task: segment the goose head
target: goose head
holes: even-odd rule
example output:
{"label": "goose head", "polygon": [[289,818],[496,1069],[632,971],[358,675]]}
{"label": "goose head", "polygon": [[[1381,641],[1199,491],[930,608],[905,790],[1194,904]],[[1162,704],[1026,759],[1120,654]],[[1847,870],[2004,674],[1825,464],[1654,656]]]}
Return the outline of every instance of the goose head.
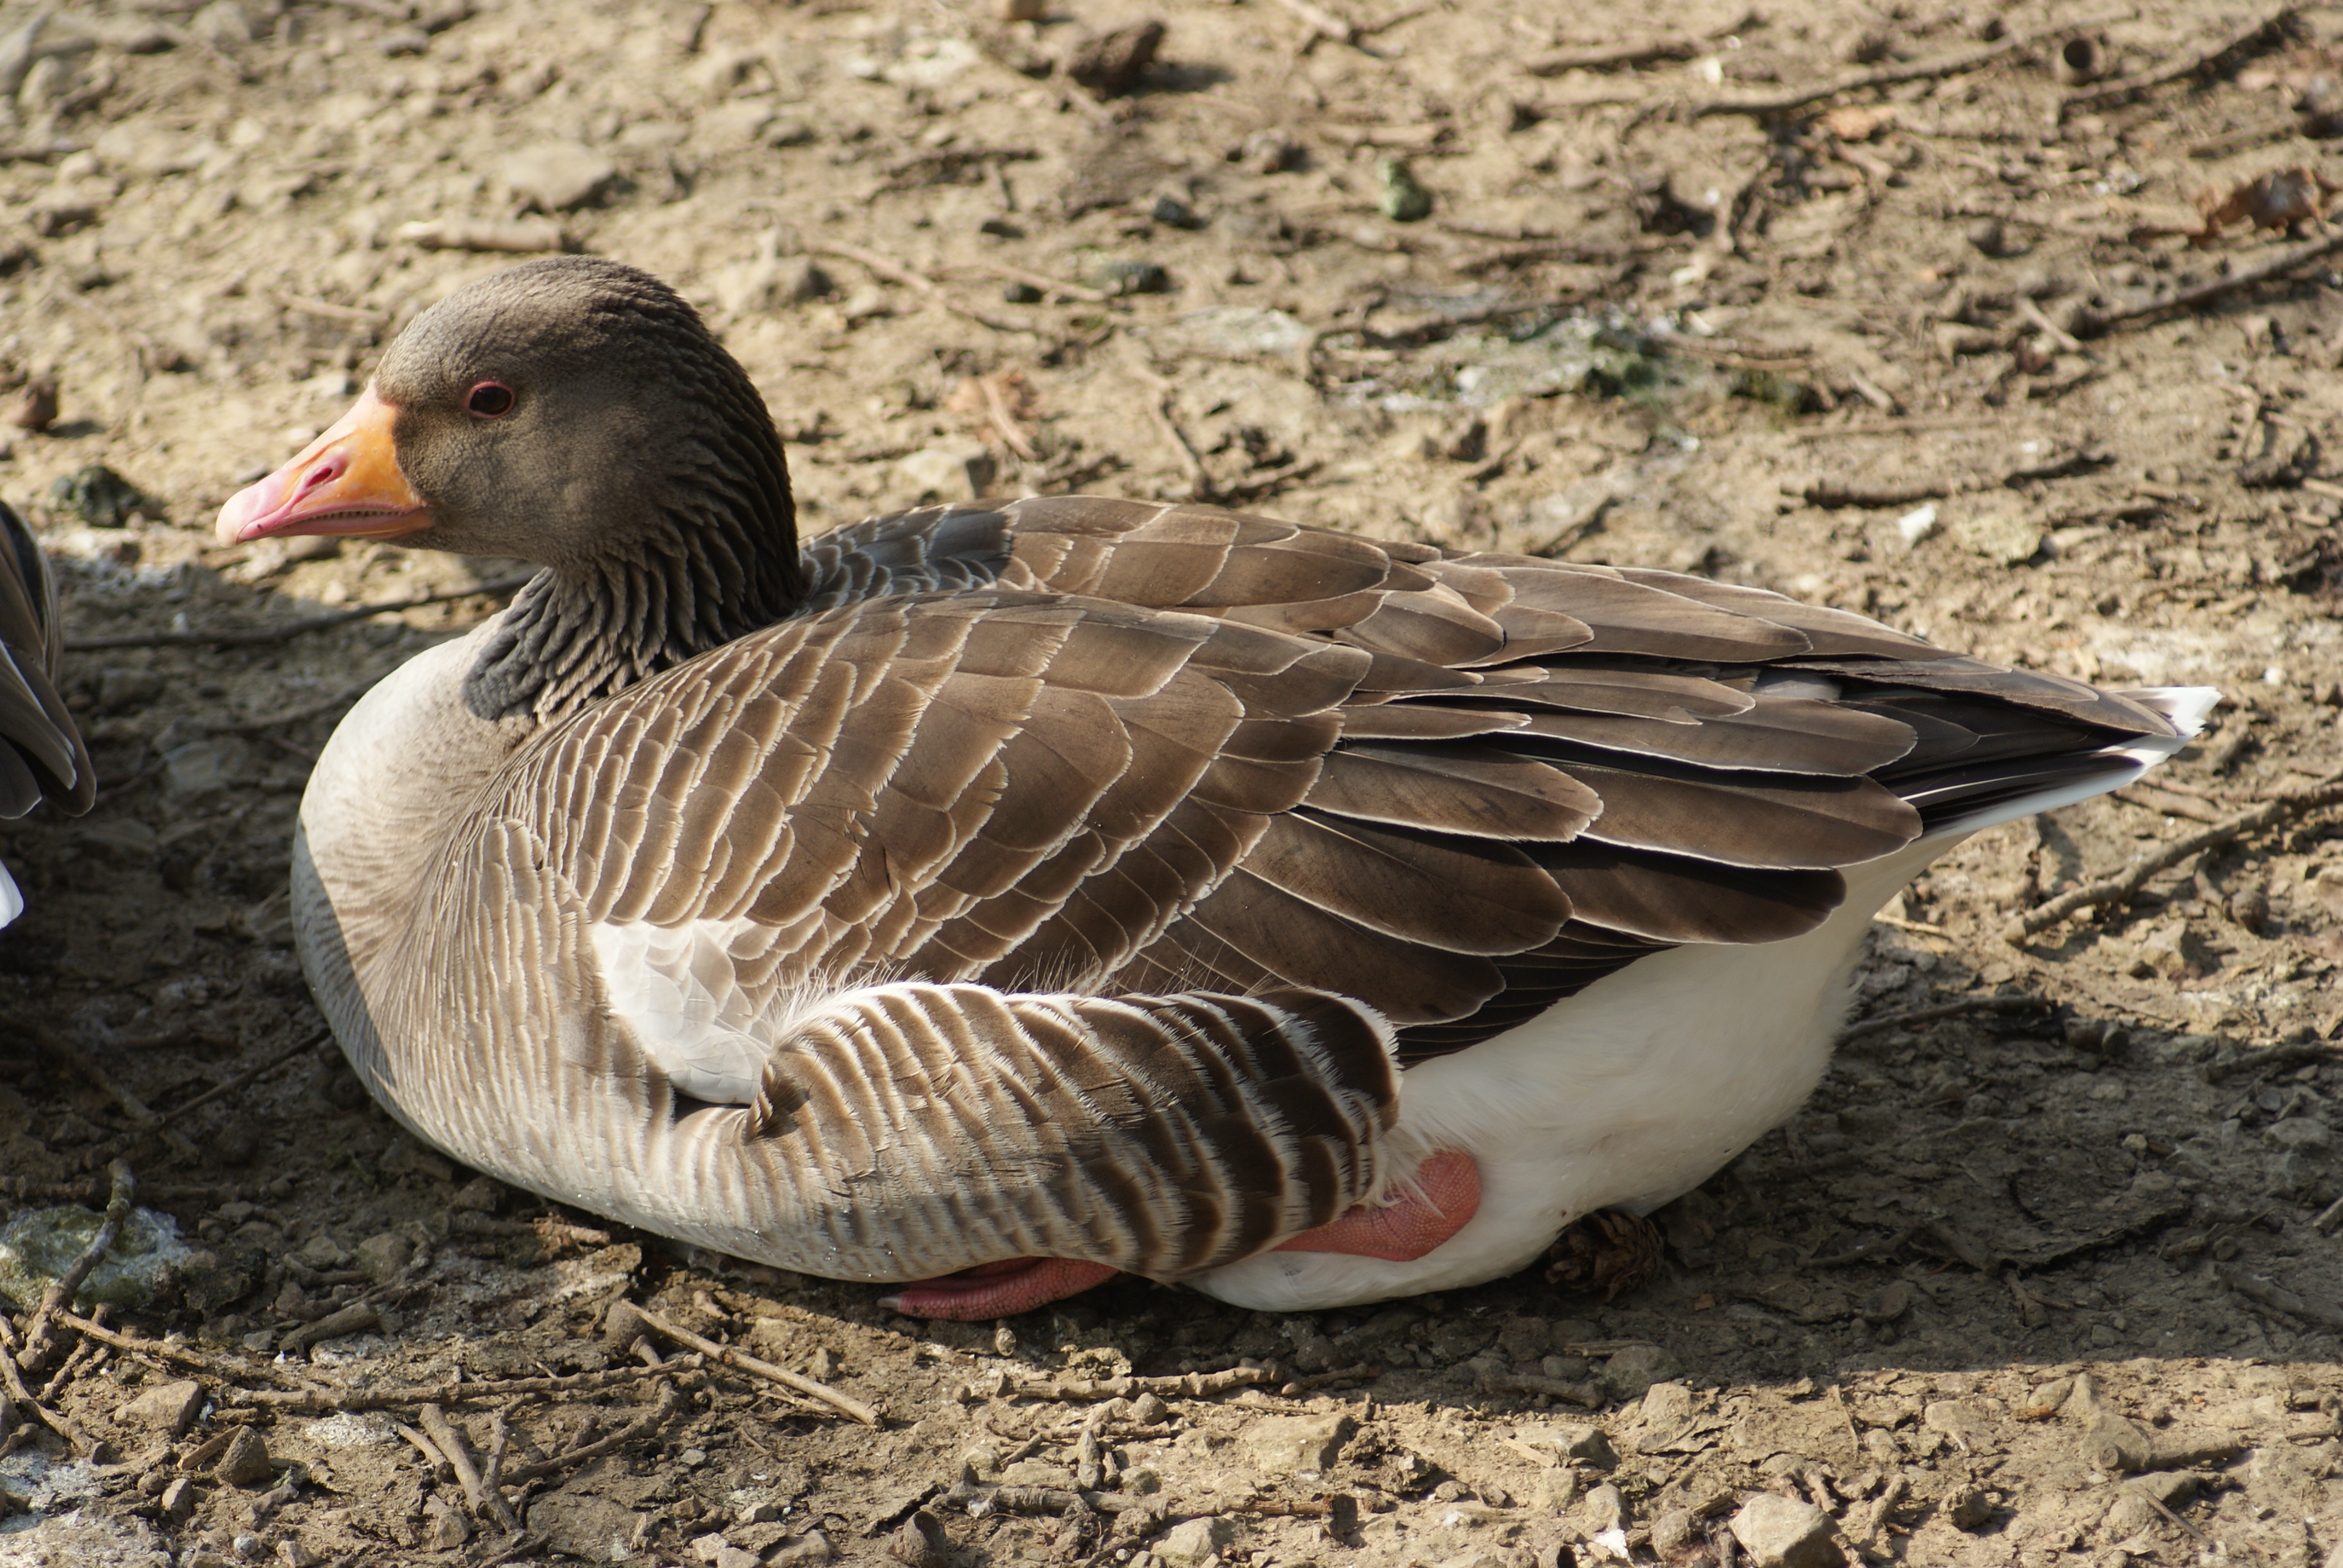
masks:
{"label": "goose head", "polygon": [[559,256],[518,266],[470,284],[418,316],[389,347],[357,406],[284,467],[234,496],[222,508],[216,531],[225,544],[304,534],[377,539],[463,554],[519,558],[566,577],[678,571],[778,614],[799,592],[799,559],[782,446],[757,388],[687,302],[648,273],[603,258]]}

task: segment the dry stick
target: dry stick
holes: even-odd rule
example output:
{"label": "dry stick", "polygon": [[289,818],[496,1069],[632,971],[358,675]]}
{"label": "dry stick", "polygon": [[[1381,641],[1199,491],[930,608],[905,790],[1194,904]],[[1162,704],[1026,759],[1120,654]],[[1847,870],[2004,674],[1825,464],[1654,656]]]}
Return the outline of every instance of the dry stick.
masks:
{"label": "dry stick", "polygon": [[495,1521],[510,1537],[521,1534],[521,1525],[509,1503],[498,1492],[488,1491],[463,1437],[437,1403],[426,1403],[418,1412],[421,1426],[454,1470],[476,1515]]}
{"label": "dry stick", "polygon": [[1922,61],[1881,67],[1845,75],[1823,84],[1771,94],[1714,99],[1693,106],[1690,113],[1696,118],[1723,114],[1740,114],[1766,117],[1787,114],[1839,95],[1960,74],[1991,63],[2048,37],[2086,31],[2134,15],[2127,10],[2025,30],[1982,46]]}
{"label": "dry stick", "polygon": [[2314,1231],[2320,1234],[2328,1234],[2343,1227],[2343,1198],[2339,1198],[2328,1206],[2312,1221]]}
{"label": "dry stick", "polygon": [[2343,1332],[2343,1312],[2325,1303],[2309,1301],[2287,1289],[2267,1282],[2254,1280],[2233,1267],[2217,1264],[2214,1272],[2231,1290],[2248,1300],[2328,1330]]}
{"label": "dry stick", "polygon": [[513,1467],[504,1473],[507,1483],[518,1485],[609,1453],[649,1436],[667,1422],[680,1404],[680,1397],[671,1384],[660,1382],[659,1402],[649,1413],[618,1431],[549,1458]]}
{"label": "dry stick", "polygon": [[2082,307],[2071,318],[2072,331],[2092,335],[2174,310],[2193,307],[2235,291],[2271,280],[2305,265],[2343,251],[2343,226],[2324,236],[2286,249],[2267,261],[2159,297],[2107,309]]}
{"label": "dry stick", "polygon": [[2262,805],[2132,861],[2124,871],[2071,890],[2021,915],[2000,932],[2004,940],[2014,946],[2083,909],[2127,903],[2154,876],[2206,850],[2219,848],[2241,837],[2268,829],[2301,813],[2343,800],[2343,769],[2338,769],[2310,788],[2284,794]]}
{"label": "dry stick", "polygon": [[387,313],[367,308],[344,306],[300,296],[279,293],[275,296],[279,304],[289,309],[325,318],[377,327],[387,324],[389,318]]}
{"label": "dry stick", "polygon": [[66,651],[89,651],[118,648],[190,646],[220,648],[274,645],[313,631],[327,629],[375,616],[481,596],[490,596],[515,591],[530,580],[530,576],[507,578],[467,588],[429,593],[401,601],[375,603],[282,623],[273,628],[216,632],[177,631],[114,635],[66,640]]}
{"label": "dry stick", "polygon": [[990,377],[978,377],[977,382],[991,421],[1003,441],[1021,461],[1038,461],[1040,454],[1024,437],[996,382]]}
{"label": "dry stick", "polygon": [[1021,282],[1043,291],[1061,295],[1068,298],[1089,303],[1104,304],[1111,303],[1114,297],[1102,290],[1051,278],[1046,275],[1022,268],[998,263],[988,263],[976,270],[987,275],[1015,282]]}
{"label": "dry stick", "polygon": [[2044,1010],[2053,1005],[2046,998],[2032,994],[1970,998],[1948,1003],[1892,1014],[1852,1025],[1841,1032],[1839,1040],[1843,1042],[1923,1023],[1980,1011],[2014,1012]]}
{"label": "dry stick", "polygon": [[2210,69],[2239,53],[2274,46],[2285,37],[2301,7],[2290,3],[2278,7],[2245,28],[2216,43],[2149,71],[2075,93],[2060,103],[2059,115],[2117,102],[2132,95]]}
{"label": "dry stick", "polygon": [[613,1306],[613,1314],[627,1313],[667,1339],[729,1366],[775,1382],[829,1406],[868,1426],[878,1427],[880,1423],[877,1412],[868,1405],[825,1384],[726,1347],[684,1329],[643,1308],[621,1302]]}
{"label": "dry stick", "polygon": [[[95,1443],[70,1421],[39,1402],[24,1382],[14,1352],[17,1342],[4,1313],[0,1315],[0,1416],[13,1405],[31,1412],[34,1416],[66,1439],[77,1453],[86,1456],[96,1452]],[[7,1446],[1,1452],[13,1452],[20,1434],[13,1432],[7,1435]],[[7,1425],[6,1420],[0,1420],[0,1429]]]}
{"label": "dry stick", "polygon": [[[171,1363],[197,1371],[232,1386],[242,1372],[274,1370],[262,1368],[226,1369],[204,1356],[173,1344],[140,1336],[60,1309],[55,1315],[55,1321],[82,1336],[155,1363]],[[310,1391],[265,1391],[288,1399],[331,1398]],[[263,1396],[237,1389],[236,1393],[244,1402],[261,1402]]]}
{"label": "dry stick", "polygon": [[935,280],[875,252],[842,242],[831,242],[812,248],[809,254],[832,256],[851,261],[880,276],[909,287],[937,303],[949,311],[996,330],[1041,335],[1040,328],[1031,322],[994,316],[957,303]]}
{"label": "dry stick", "polygon": [[1172,383],[1149,367],[1134,353],[1130,363],[1134,373],[1156,390],[1157,397],[1147,405],[1161,432],[1176,450],[1190,478],[1192,500],[1207,501],[1214,498],[1214,487],[1200,456],[1178,423],[1172,410]]}
{"label": "dry stick", "polygon": [[1704,33],[1559,50],[1530,59],[1522,68],[1532,76],[1551,76],[1575,69],[1599,70],[1669,60],[1693,59],[1716,41],[1747,29],[1757,17],[1754,8],[1722,26]]}
{"label": "dry stick", "polygon": [[77,1045],[35,1020],[20,1025],[25,1038],[96,1087],[143,1127],[153,1125],[157,1120],[156,1112],[137,1096],[116,1081]]}
{"label": "dry stick", "polygon": [[560,1376],[454,1382],[430,1385],[344,1391],[315,1389],[291,1390],[232,1390],[227,1396],[232,1403],[299,1414],[357,1412],[425,1404],[445,1404],[523,1395],[551,1395],[587,1392],[641,1382],[655,1375],[674,1376],[676,1366],[656,1368],[625,1367]]}
{"label": "dry stick", "polygon": [[1307,0],[1279,0],[1283,8],[1311,29],[1312,41],[1321,36],[1341,44],[1356,45],[1364,35],[1360,26],[1336,16]]}
{"label": "dry stick", "polygon": [[113,1158],[137,1145],[143,1139],[159,1132],[217,1100],[243,1089],[332,1037],[329,1030],[320,1029],[296,1045],[264,1062],[244,1071],[156,1119],[146,1127],[120,1135],[100,1149],[100,1157]]}
{"label": "dry stick", "polygon": [[2233,1078],[2258,1072],[2289,1069],[2315,1062],[2323,1063],[2338,1059],[2333,1047],[2320,1043],[2301,1043],[2264,1049],[2226,1060],[2208,1062],[2199,1071],[2204,1082],[2216,1085]]}
{"label": "dry stick", "polygon": [[1006,1397],[1066,1401],[1082,1401],[1132,1397],[1143,1393],[1177,1397],[1198,1398],[1273,1381],[1273,1374],[1269,1369],[1238,1367],[1217,1372],[1150,1377],[1129,1376],[1102,1380],[1070,1380],[1054,1382],[1014,1384],[1006,1391]]}
{"label": "dry stick", "polygon": [[117,1159],[110,1164],[111,1191],[104,1221],[87,1246],[65,1272],[50,1283],[24,1332],[25,1345],[15,1356],[17,1364],[30,1371],[45,1361],[49,1348],[49,1330],[52,1318],[70,1302],[117,1239],[127,1219],[136,1191],[136,1181],[128,1165]]}

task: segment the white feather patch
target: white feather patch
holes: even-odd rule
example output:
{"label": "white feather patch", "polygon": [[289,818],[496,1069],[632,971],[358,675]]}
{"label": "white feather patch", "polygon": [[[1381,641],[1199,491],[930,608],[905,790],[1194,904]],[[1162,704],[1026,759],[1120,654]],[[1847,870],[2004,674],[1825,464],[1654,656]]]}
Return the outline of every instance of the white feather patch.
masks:
{"label": "white feather patch", "polygon": [[[744,946],[761,949],[772,928],[745,918],[728,920],[698,920],[669,928],[642,923],[598,922],[588,927],[609,1007],[679,1092],[712,1105],[752,1104],[781,1020],[742,990],[736,978],[735,951]],[[783,1010],[798,1000],[793,993],[781,1000]]]}

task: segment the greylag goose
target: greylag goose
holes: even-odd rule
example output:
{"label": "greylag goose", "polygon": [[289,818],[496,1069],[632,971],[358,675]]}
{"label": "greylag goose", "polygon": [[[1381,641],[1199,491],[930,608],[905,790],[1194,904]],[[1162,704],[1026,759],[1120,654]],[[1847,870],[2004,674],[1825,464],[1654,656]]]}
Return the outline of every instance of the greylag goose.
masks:
{"label": "greylag goose", "polygon": [[[96,775],[75,723],[55,688],[63,652],[55,581],[35,539],[14,509],[0,502],[0,818],[21,819],[45,799],[75,816],[88,809],[95,800]],[[23,895],[4,864],[0,866],[0,927],[14,921],[24,910]]]}
{"label": "greylag goose", "polygon": [[503,1181],[659,1233],[823,1277],[897,1283],[902,1311],[968,1320],[1024,1310],[1126,1271],[1261,1309],[1321,1308],[1470,1283],[1521,1268],[1576,1218],[1609,1205],[1647,1209],[1690,1189],[1793,1111],[1823,1072],[1871,912],[1965,834],[2124,784],[2180,747],[2215,700],[2210,690],[2108,691],[1960,657],[1856,616],[1697,578],[1376,541],[1206,507],[1070,496],[880,516],[799,543],[781,445],[755,387],[685,302],[649,275],[607,260],[559,256],[489,276],[423,312],[394,343],[347,417],[222,509],[223,541],[326,533],[531,560],[542,568],[501,615],[407,663],[348,713],[307,785],[293,854],[294,922],[308,980],[358,1076],[415,1135]]}

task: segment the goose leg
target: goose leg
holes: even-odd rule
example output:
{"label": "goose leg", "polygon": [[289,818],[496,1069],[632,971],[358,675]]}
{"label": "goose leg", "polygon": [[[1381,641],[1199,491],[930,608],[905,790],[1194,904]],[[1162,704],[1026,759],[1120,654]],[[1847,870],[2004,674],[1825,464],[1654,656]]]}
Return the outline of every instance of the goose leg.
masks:
{"label": "goose leg", "polygon": [[1422,1162],[1398,1201],[1382,1206],[1367,1203],[1356,1204],[1337,1220],[1283,1242],[1275,1251],[1335,1252],[1404,1262],[1423,1257],[1452,1237],[1473,1219],[1480,1204],[1481,1184],[1477,1166],[1469,1155],[1454,1151],[1437,1151]]}
{"label": "goose leg", "polygon": [[[1426,1255],[1463,1228],[1478,1210],[1481,1188],[1477,1166],[1468,1154],[1440,1150],[1420,1164],[1400,1201],[1387,1205],[1356,1204],[1337,1220],[1285,1241],[1276,1251],[1339,1252],[1404,1262]],[[918,1318],[965,1322],[1015,1315],[1107,1282],[1120,1272],[1107,1265],[1054,1258],[1021,1258],[986,1264],[912,1284],[881,1301],[880,1305]]]}
{"label": "goose leg", "polygon": [[880,1305],[912,1317],[957,1322],[978,1321],[1016,1315],[1116,1279],[1120,1271],[1108,1265],[1054,1258],[1022,1258],[985,1264],[931,1280],[917,1282],[881,1300]]}

